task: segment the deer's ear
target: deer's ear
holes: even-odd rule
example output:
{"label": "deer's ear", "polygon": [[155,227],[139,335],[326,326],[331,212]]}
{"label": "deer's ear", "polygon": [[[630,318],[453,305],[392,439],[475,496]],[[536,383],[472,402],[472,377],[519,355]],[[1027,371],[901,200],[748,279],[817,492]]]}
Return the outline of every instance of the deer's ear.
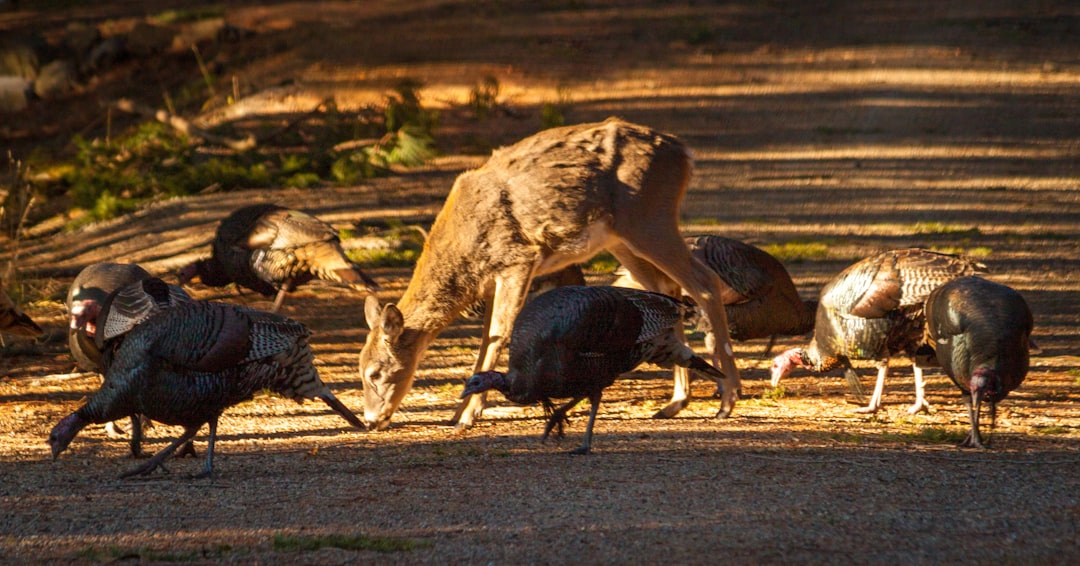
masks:
{"label": "deer's ear", "polygon": [[384,307],[381,307],[377,298],[369,294],[365,300],[365,317],[368,327],[373,330],[377,328],[382,331],[384,339],[392,342],[402,333],[404,324],[402,312],[393,304],[388,304]]}
{"label": "deer's ear", "polygon": [[386,339],[392,342],[399,337],[403,330],[404,323],[401,311],[393,304],[388,304],[382,309],[381,324],[381,329]]}
{"label": "deer's ear", "polygon": [[381,310],[378,299],[373,295],[369,294],[365,300],[365,308],[364,310],[366,323],[369,329],[373,330],[379,325]]}

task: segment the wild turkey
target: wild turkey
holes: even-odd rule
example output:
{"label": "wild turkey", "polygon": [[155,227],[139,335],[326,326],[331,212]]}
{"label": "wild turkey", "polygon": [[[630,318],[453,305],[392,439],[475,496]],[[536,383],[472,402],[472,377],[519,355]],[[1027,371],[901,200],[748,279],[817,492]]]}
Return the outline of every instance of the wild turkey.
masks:
{"label": "wild turkey", "polygon": [[1009,287],[977,277],[969,276],[952,280],[931,292],[925,306],[928,343],[935,351],[935,357],[946,373],[961,390],[969,415],[971,430],[960,446],[984,448],[979,429],[979,417],[982,400],[988,401],[992,429],[996,418],[996,405],[1023,382],[1029,367],[1029,349],[1033,320],[1030,309],[1021,295]]}
{"label": "wild turkey", "polygon": [[[225,409],[250,398],[257,391],[268,389],[301,403],[305,399],[319,398],[355,427],[363,428],[363,423],[337,399],[319,378],[308,341],[310,333],[302,324],[279,315],[222,303],[196,302],[163,309],[134,327],[116,350],[106,350],[104,364],[106,369],[104,386],[76,411],[63,419],[53,429],[48,440],[54,459],[63,452],[81,429],[91,422],[102,423],[139,413],[160,422],[184,427],[184,434],[145,463],[121,476],[145,475],[157,468],[181,445],[192,439],[204,423],[210,423],[206,462],[198,478],[212,475],[218,417]],[[105,322],[107,326],[109,314],[104,312]]]}
{"label": "wild turkey", "polygon": [[[643,362],[651,362],[667,368],[677,365],[701,372],[715,379],[722,379],[724,375],[690,350],[680,338],[681,322],[689,307],[665,295],[625,288],[565,286],[544,293],[525,306],[516,319],[510,342],[508,373],[489,371],[475,374],[467,382],[461,398],[495,388],[511,401],[520,404],[541,403],[551,415],[541,438],[545,439],[556,424],[561,436],[568,411],[586,397],[590,400],[591,409],[583,444],[572,453],[585,454],[590,451],[592,431],[604,388],[610,386],[620,374],[631,371]],[[551,398],[568,398],[572,400],[556,409]]]}
{"label": "wild turkey", "polygon": [[32,337],[37,337],[43,334],[43,330],[27,315],[20,309],[3,289],[0,284],[0,331],[11,334]]}
{"label": "wild turkey", "polygon": [[337,234],[331,226],[306,213],[272,204],[257,204],[237,209],[219,224],[212,245],[212,255],[182,268],[178,275],[181,285],[186,284],[197,276],[204,285],[223,286],[233,282],[267,296],[276,296],[272,311],[278,310],[288,292],[316,278],[349,286],[358,290],[371,292],[379,289],[378,285],[345,256]]}
{"label": "wild turkey", "polygon": [[[146,270],[134,264],[100,263],[87,266],[77,275],[68,292],[66,302],[69,314],[68,337],[69,350],[77,365],[85,370],[105,372],[102,366],[103,351],[107,348],[117,348],[122,341],[123,334],[154,310],[185,302],[191,302],[191,298],[180,287],[171,285],[163,287],[165,283],[153,278]],[[132,304],[128,309],[141,308],[141,314],[131,313],[123,328],[117,325],[124,319],[112,317],[112,327],[107,338],[98,326],[98,319],[106,301],[121,290],[126,290],[123,302]],[[139,457],[144,455],[141,448],[143,428],[149,426],[149,422],[134,414],[131,418],[130,448],[133,456]],[[142,282],[159,289],[159,299],[155,302],[148,302],[149,296],[143,288]],[[126,433],[118,423],[111,422],[106,425],[107,432],[112,436],[122,436]],[[193,447],[187,445],[183,453],[194,453]]]}
{"label": "wild turkey", "polygon": [[[708,235],[685,238],[694,257],[716,272],[728,287],[720,297],[727,314],[729,332],[732,339],[742,341],[760,338],[769,338],[763,357],[771,351],[777,335],[801,335],[812,331],[817,301],[802,301],[788,272],[778,260],[763,250],[735,239]],[[707,318],[698,314],[697,323],[698,329],[704,332],[706,347],[715,352],[715,338]],[[625,269],[620,268],[620,277],[611,285],[641,289],[641,285]],[[713,364],[718,363],[714,355]]]}
{"label": "wild turkey", "polygon": [[[904,351],[913,358],[922,338],[924,322],[923,305],[930,292],[942,284],[955,278],[985,271],[984,265],[958,256],[914,248],[889,251],[864,259],[845,269],[822,289],[813,338],[808,347],[789,350],[773,359],[771,384],[775,387],[796,365],[820,374],[842,365],[851,389],[861,397],[862,387],[850,360],[874,360],[879,371],[874,392],[868,405],[858,412],[874,412],[879,409],[890,356]],[[915,363],[916,402],[907,410],[912,414],[930,409],[925,399],[922,369]]]}

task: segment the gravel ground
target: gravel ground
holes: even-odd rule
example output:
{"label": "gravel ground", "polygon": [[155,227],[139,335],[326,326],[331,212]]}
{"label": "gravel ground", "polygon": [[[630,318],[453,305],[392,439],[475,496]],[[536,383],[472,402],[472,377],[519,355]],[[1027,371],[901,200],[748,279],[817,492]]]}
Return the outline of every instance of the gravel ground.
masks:
{"label": "gravel ground", "polygon": [[[17,263],[24,292],[41,297],[26,308],[49,332],[36,343],[6,337],[0,374],[0,562],[11,563],[562,563],[1080,563],[1080,145],[1079,10],[1068,2],[856,2],[699,5],[638,2],[480,3],[416,1],[392,3],[306,2],[230,8],[229,20],[257,30],[234,69],[250,84],[269,85],[294,77],[311,89],[330,89],[344,108],[401,76],[423,77],[426,101],[443,107],[444,156],[425,169],[355,187],[213,194],[161,202],[123,218],[69,233],[36,226],[28,240],[0,242],[0,259]],[[939,372],[928,373],[931,415],[907,416],[913,384],[907,360],[895,359],[883,410],[873,416],[853,414],[842,377],[794,374],[781,393],[770,389],[763,341],[737,345],[745,392],[733,418],[717,421],[711,383],[694,383],[695,401],[673,420],[649,419],[671,394],[668,373],[646,365],[606,392],[590,457],[565,454],[581,441],[588,405],[579,407],[563,441],[541,444],[542,411],[498,402],[465,434],[445,425],[479,345],[477,321],[462,319],[446,330],[429,350],[413,389],[388,432],[354,433],[326,407],[261,396],[224,414],[213,480],[189,480],[201,460],[175,460],[167,473],[124,482],[115,478],[133,465],[125,442],[91,426],[53,463],[44,442],[50,428],[101,383],[95,374],[74,374],[63,340],[62,298],[76,269],[93,261],[133,261],[163,275],[204,252],[215,222],[241,203],[267,199],[306,209],[340,226],[386,217],[426,223],[438,209],[455,175],[483,159],[476,146],[506,144],[535,131],[543,102],[559,102],[569,123],[617,115],[680,135],[695,152],[697,168],[684,208],[685,232],[722,234],[807,255],[784,261],[807,299],[847,264],[886,247],[923,246],[969,253],[991,266],[993,279],[1020,289],[1034,311],[1039,352],[1025,384],[1002,403],[989,451],[958,450],[968,422],[957,389]],[[355,362],[365,335],[360,296],[316,284],[288,299],[283,312],[311,326],[321,373],[345,404],[360,410],[362,395]],[[124,69],[61,108],[44,103],[9,123],[13,148],[41,143],[54,119],[93,121],[93,97],[125,92]],[[472,86],[488,74],[499,78],[503,103],[525,115],[473,120],[462,107]],[[38,25],[55,34],[66,17],[95,17],[90,8],[57,9],[41,20],[26,6],[0,15],[0,32]],[[411,274],[408,269],[375,269],[385,301],[400,296]],[[195,286],[196,296],[266,307],[268,300]],[[160,425],[149,432],[151,450],[163,447],[179,430]],[[129,3],[104,2],[101,18],[131,16]],[[806,340],[782,338],[773,353]],[[590,272],[591,283],[605,283],[611,276]],[[138,13],[172,5],[153,1]]]}

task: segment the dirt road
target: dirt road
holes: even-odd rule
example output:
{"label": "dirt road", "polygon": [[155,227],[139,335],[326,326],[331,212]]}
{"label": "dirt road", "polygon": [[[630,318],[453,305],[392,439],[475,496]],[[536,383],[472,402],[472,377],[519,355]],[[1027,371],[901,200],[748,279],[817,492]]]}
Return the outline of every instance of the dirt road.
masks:
{"label": "dirt road", "polygon": [[[1063,564],[1080,562],[1080,127],[1080,10],[1068,2],[713,3],[606,2],[484,3],[418,1],[389,3],[287,2],[228,9],[228,20],[256,30],[257,56],[236,65],[244,81],[269,86],[288,78],[334,96],[341,107],[361,104],[403,75],[422,78],[426,102],[443,108],[442,157],[426,169],[353,187],[231,193],[164,201],[119,220],[2,245],[4,263],[16,256],[26,290],[46,298],[26,307],[51,333],[37,344],[7,338],[0,371],[0,562],[375,563],[954,563]],[[940,371],[928,373],[931,415],[907,416],[913,385],[909,362],[896,359],[883,410],[872,416],[853,414],[842,379],[795,373],[780,396],[770,390],[763,341],[737,345],[745,396],[729,420],[717,421],[711,383],[694,383],[695,401],[674,420],[649,419],[670,396],[670,377],[652,366],[630,373],[605,395],[591,457],[568,456],[583,432],[586,406],[580,406],[562,443],[539,444],[541,410],[499,403],[464,435],[445,425],[478,346],[478,322],[463,318],[446,330],[429,350],[414,387],[389,432],[355,433],[325,407],[261,396],[222,417],[214,480],[188,480],[202,461],[179,460],[151,479],[120,481],[115,476],[132,466],[125,441],[88,427],[55,463],[44,441],[51,427],[100,384],[97,375],[70,375],[60,304],[75,270],[96,260],[133,261],[164,275],[206,251],[214,223],[240,204],[263,199],[303,208],[340,226],[390,218],[430,223],[457,173],[482,161],[483,148],[506,144],[538,130],[543,103],[557,104],[569,124],[619,116],[677,134],[695,151],[696,171],[684,208],[683,231],[743,238],[779,253],[807,299],[852,261],[884,248],[920,246],[969,254],[991,266],[991,278],[1019,289],[1034,310],[1038,353],[1024,385],[1003,402],[989,452],[957,450],[968,421],[957,390]],[[321,373],[344,403],[362,407],[356,357],[365,337],[360,296],[314,285],[287,301],[283,312],[311,326]],[[476,121],[463,107],[470,89],[489,74],[499,79],[501,101],[515,112]],[[411,271],[376,268],[384,301],[401,296]],[[195,286],[196,296],[268,306],[263,299]],[[65,14],[90,18],[83,7],[48,12],[46,29],[58,29]],[[179,431],[162,425],[149,432],[151,449],[159,449]],[[2,30],[30,25],[25,11],[0,15]],[[130,17],[126,3],[103,3],[104,18]],[[775,351],[805,342],[796,337],[782,340]],[[611,276],[590,272],[590,283],[605,283]]]}

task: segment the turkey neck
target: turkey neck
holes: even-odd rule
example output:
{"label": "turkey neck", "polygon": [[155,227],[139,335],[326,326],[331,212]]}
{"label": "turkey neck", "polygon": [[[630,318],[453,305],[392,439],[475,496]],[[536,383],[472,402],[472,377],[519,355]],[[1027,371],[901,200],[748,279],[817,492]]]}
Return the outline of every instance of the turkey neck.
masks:
{"label": "turkey neck", "polygon": [[201,282],[205,285],[213,287],[219,287],[227,285],[232,282],[228,275],[225,272],[219,260],[214,257],[207,259],[199,260],[196,264],[196,271],[198,274]]}
{"label": "turkey neck", "polygon": [[810,345],[803,351],[803,361],[807,363],[806,367],[816,373],[823,373],[831,370],[841,365],[841,357],[834,354],[826,355],[822,354],[815,339],[811,341]]}
{"label": "turkey neck", "polygon": [[90,397],[76,412],[79,418],[91,423],[107,423],[127,417],[138,412],[133,398],[125,387],[106,378],[100,390]]}

